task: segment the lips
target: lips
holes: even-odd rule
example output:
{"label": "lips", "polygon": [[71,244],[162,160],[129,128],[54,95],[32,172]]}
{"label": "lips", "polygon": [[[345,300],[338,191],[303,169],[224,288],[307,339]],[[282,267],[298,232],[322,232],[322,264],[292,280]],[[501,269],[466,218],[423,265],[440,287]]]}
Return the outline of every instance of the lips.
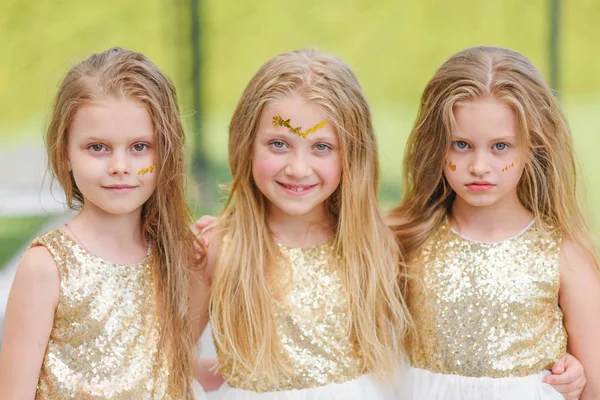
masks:
{"label": "lips", "polygon": [[483,192],[491,190],[495,185],[489,182],[485,181],[475,181],[477,182],[472,182],[466,185],[468,189],[474,192]]}
{"label": "lips", "polygon": [[132,191],[137,187],[135,186],[123,184],[119,184],[117,185],[101,186],[105,189],[111,191],[109,192],[118,193],[126,193]]}
{"label": "lips", "polygon": [[280,182],[276,183],[281,186],[285,191],[293,195],[300,195],[304,194],[308,192],[313,188],[317,186],[317,184],[311,185],[298,185],[288,184]]}

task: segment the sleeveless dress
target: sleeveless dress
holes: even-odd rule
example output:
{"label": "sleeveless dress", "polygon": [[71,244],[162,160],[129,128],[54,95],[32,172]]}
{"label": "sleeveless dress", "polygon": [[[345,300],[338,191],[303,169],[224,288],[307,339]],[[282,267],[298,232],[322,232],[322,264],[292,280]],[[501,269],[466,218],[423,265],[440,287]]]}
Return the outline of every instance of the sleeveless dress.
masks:
{"label": "sleeveless dress", "polygon": [[559,254],[562,234],[547,223],[532,223],[519,234],[509,239],[493,243],[473,241],[454,231],[446,219],[441,227],[426,243],[410,267],[413,278],[409,288],[408,304],[416,325],[415,336],[407,343],[410,366],[400,372],[396,399],[493,400],[564,399],[552,386],[540,382],[548,370],[566,351],[567,338],[562,313],[558,305],[560,279],[559,272]]}
{"label": "sleeveless dress", "polygon": [[215,342],[221,372],[226,382],[219,391],[219,399],[232,400],[315,400],[319,399],[376,400],[393,398],[392,384],[387,390],[363,370],[363,363],[356,341],[349,338],[346,329],[350,318],[347,298],[333,253],[332,239],[322,244],[307,248],[294,248],[278,245],[282,255],[282,262],[290,266],[292,275],[284,297],[275,302],[275,319],[282,352],[292,368],[292,375],[280,371],[275,385],[262,379],[250,380],[248,371],[224,356]]}
{"label": "sleeveless dress", "polygon": [[53,325],[44,357],[35,398],[39,400],[46,399],[173,399],[168,391],[168,379],[169,371],[165,354],[158,351],[159,341],[160,321],[155,312],[155,284],[152,277],[150,254],[140,264],[122,265],[111,263],[89,253],[62,230],[55,228],[34,240],[30,246],[43,246],[49,250],[57,266],[60,279],[59,297]]}

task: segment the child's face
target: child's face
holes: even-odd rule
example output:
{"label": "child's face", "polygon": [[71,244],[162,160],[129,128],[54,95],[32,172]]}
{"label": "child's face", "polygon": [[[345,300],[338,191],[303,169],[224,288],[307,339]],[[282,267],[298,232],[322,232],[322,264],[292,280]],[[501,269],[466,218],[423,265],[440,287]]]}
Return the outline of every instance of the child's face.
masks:
{"label": "child's face", "polygon": [[76,113],[69,127],[68,138],[68,153],[69,165],[76,183],[84,198],[84,208],[94,207],[108,213],[117,215],[131,213],[139,210],[156,189],[156,175],[151,167],[154,161],[154,128],[150,115],[141,103],[126,99],[107,98],[97,102],[83,106]]}
{"label": "child's face", "polygon": [[[341,157],[339,140],[332,124],[326,121],[326,116],[319,106],[309,103],[299,96],[293,95],[267,105],[262,112],[252,150],[252,171],[254,180],[259,189],[269,201],[270,214],[275,216],[278,212],[291,216],[309,216],[319,218],[326,217],[325,200],[333,193],[340,183],[341,171]],[[274,126],[274,117],[281,117],[281,121],[288,120],[289,127],[279,125]],[[298,128],[301,133],[313,128],[305,137],[291,132],[290,128]]]}
{"label": "child's face", "polygon": [[518,201],[516,190],[525,166],[525,152],[518,138],[518,122],[515,112],[503,102],[491,98],[461,103],[455,107],[454,114],[458,128],[452,135],[452,144],[446,155],[444,167],[444,175],[457,196],[471,206],[486,207],[502,200]]}

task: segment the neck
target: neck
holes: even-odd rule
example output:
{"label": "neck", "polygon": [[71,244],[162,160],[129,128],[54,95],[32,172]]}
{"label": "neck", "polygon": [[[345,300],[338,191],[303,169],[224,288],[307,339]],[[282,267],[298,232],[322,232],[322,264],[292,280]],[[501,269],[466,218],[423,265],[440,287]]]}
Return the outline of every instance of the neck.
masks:
{"label": "neck", "polygon": [[332,222],[330,217],[324,207],[320,210],[315,210],[304,215],[289,215],[273,207],[269,211],[267,221],[270,230],[272,231],[276,241],[286,246],[293,247],[307,247],[319,244],[327,240],[333,233]]}
{"label": "neck", "polygon": [[474,232],[498,232],[519,230],[532,220],[533,216],[520,202],[516,193],[488,206],[474,206],[469,204],[461,198],[457,196],[452,206],[451,215],[451,220],[462,230]]}
{"label": "neck", "polygon": [[118,215],[108,213],[86,202],[81,211],[69,224],[72,235],[76,236],[76,240],[91,253],[112,262],[121,263],[132,263],[139,262],[145,255],[148,244],[142,232],[141,215],[141,207],[137,210],[128,214]]}

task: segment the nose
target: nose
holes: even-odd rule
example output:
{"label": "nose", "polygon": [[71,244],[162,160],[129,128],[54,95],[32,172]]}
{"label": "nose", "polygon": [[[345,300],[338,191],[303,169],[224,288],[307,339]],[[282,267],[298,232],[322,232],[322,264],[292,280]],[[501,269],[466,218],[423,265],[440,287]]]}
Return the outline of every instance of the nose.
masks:
{"label": "nose", "polygon": [[290,177],[299,179],[309,177],[312,173],[312,167],[305,161],[305,156],[301,154],[296,153],[291,155],[285,168],[285,174]]}
{"label": "nose", "polygon": [[487,152],[483,150],[474,152],[471,161],[470,159],[469,172],[474,175],[479,176],[484,175],[490,171],[490,165],[489,161],[487,157]]}
{"label": "nose", "polygon": [[130,165],[127,153],[115,151],[111,156],[109,167],[109,175],[125,175],[130,174]]}

